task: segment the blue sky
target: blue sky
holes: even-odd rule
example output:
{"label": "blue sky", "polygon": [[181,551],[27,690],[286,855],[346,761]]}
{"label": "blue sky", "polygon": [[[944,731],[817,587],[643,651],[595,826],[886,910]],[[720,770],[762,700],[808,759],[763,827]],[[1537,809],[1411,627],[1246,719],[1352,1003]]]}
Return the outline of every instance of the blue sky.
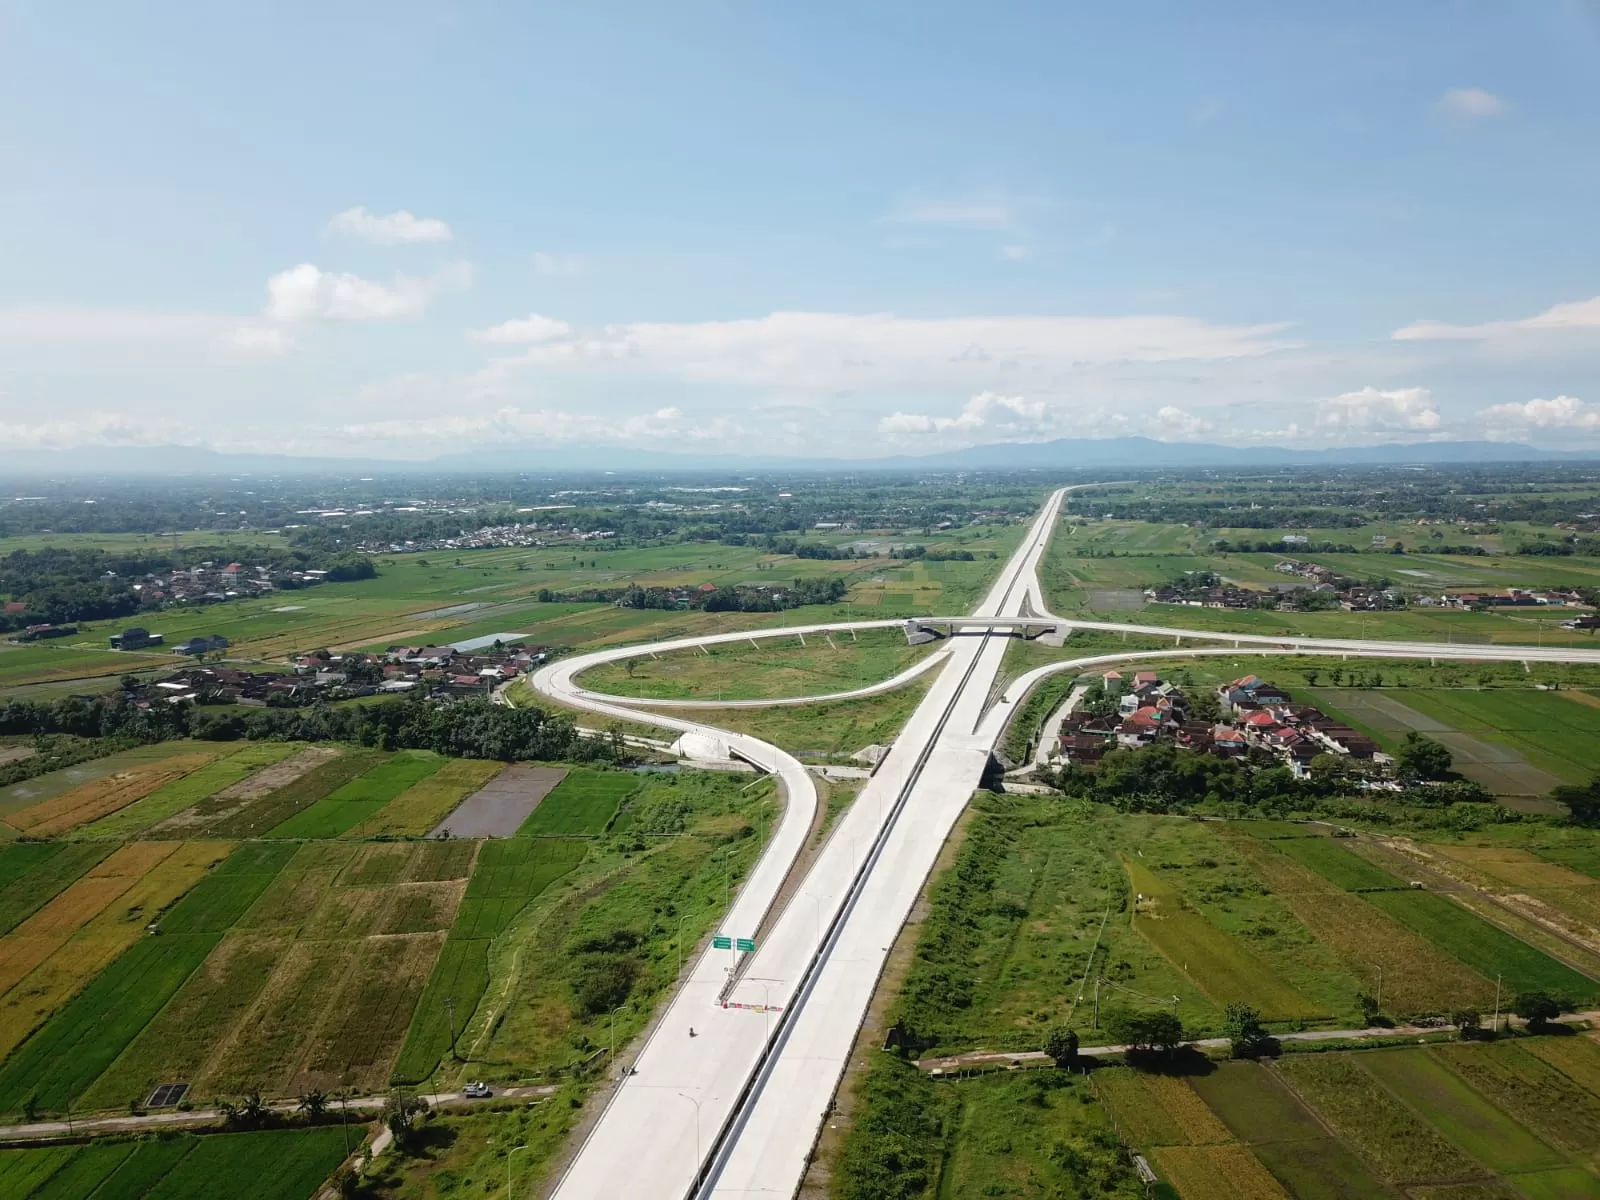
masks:
{"label": "blue sky", "polygon": [[621,444],[667,450],[863,455],[1071,435],[1315,446],[1480,437],[1600,447],[1600,113],[1600,0],[1455,3],[801,4],[75,4],[0,1],[0,449],[153,444],[415,458],[486,445]]}

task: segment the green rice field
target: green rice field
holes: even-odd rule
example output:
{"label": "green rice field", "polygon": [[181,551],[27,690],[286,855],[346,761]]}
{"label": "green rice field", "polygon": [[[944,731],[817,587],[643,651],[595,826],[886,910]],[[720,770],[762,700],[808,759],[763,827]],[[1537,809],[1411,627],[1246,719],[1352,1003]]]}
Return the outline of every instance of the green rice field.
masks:
{"label": "green rice field", "polygon": [[620,772],[574,769],[545,797],[518,830],[518,837],[549,836],[579,836],[599,834],[607,828],[623,800],[641,786],[638,776]]}

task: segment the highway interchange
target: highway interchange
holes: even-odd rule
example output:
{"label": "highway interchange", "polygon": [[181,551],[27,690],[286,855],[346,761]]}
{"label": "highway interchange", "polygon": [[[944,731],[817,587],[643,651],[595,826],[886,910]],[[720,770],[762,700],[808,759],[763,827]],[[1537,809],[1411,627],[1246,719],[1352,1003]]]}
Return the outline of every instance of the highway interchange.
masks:
{"label": "highway interchange", "polygon": [[[842,696],[878,693],[938,666],[937,676],[893,746],[834,829],[797,886],[784,886],[807,841],[819,801],[811,777],[798,760],[772,744],[693,719],[685,709],[735,706],[716,701],[647,702],[590,692],[577,679],[600,663],[717,643],[898,625],[900,620],[806,625],[610,649],[553,663],[533,675],[534,689],[574,708],[696,735],[778,777],[785,801],[783,817],[717,931],[739,939],[766,933],[751,954],[709,948],[694,961],[665,1011],[617,1084],[553,1194],[558,1200],[649,1200],[790,1198],[798,1186],[885,961],[951,829],[974,791],[1006,723],[1034,685],[1050,674],[1139,657],[1280,653],[1422,659],[1600,662],[1600,650],[1242,635],[1050,618],[1036,571],[1069,488],[1051,495],[974,615],[1001,623],[965,629],[925,662],[896,678]],[[1043,617],[1063,626],[1173,637],[1173,649],[1103,654],[1051,663],[1006,684],[1004,696],[994,697],[1008,639],[1007,619]],[[812,703],[832,697],[742,702],[741,706]],[[643,705],[686,712],[682,717],[642,711]]]}

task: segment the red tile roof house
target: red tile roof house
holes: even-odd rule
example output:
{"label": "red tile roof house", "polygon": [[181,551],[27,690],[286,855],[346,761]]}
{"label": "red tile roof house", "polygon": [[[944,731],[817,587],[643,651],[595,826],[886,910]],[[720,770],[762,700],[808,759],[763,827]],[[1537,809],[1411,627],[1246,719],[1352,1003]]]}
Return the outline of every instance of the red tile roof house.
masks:
{"label": "red tile roof house", "polygon": [[1215,752],[1230,755],[1243,755],[1248,748],[1245,736],[1241,731],[1225,726],[1216,726],[1213,732],[1212,746]]}
{"label": "red tile roof house", "polygon": [[1135,674],[1134,679],[1134,687],[1139,688],[1150,686],[1154,686],[1159,683],[1159,677],[1156,672],[1148,671],[1142,671]]}
{"label": "red tile roof house", "polygon": [[1112,670],[1105,672],[1102,676],[1102,684],[1106,691],[1115,694],[1121,691],[1123,677],[1120,672]]}

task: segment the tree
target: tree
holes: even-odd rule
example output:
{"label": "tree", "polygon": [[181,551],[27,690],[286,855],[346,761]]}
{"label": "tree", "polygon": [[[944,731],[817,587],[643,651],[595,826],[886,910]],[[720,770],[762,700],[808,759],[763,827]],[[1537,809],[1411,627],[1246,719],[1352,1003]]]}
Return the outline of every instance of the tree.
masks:
{"label": "tree", "polygon": [[1106,1015],[1106,1030],[1112,1038],[1128,1047],[1132,1053],[1161,1051],[1170,1056],[1182,1044],[1183,1032],[1181,1022],[1175,1014],[1164,1010],[1139,1014],[1123,1009]]}
{"label": "tree", "polygon": [[1045,1052],[1058,1068],[1068,1068],[1076,1062],[1079,1048],[1079,1036],[1075,1031],[1057,1025],[1049,1031],[1044,1047]]}
{"label": "tree", "polygon": [[404,1150],[412,1144],[418,1127],[430,1110],[427,1100],[407,1088],[393,1088],[386,1098],[383,1110],[384,1123],[394,1137],[395,1143]]}
{"label": "tree", "polygon": [[1301,672],[1302,675],[1309,687],[1316,687],[1320,672],[1314,669]]}
{"label": "tree", "polygon": [[1412,779],[1435,780],[1444,778],[1450,771],[1453,761],[1452,753],[1442,744],[1413,731],[1407,734],[1404,744],[1399,748],[1396,757],[1400,773]]}
{"label": "tree", "polygon": [[299,1095],[297,1110],[311,1123],[316,1123],[323,1119],[327,1111],[329,1103],[329,1096],[320,1089],[314,1088]]}
{"label": "tree", "polygon": [[1561,785],[1552,790],[1550,798],[1568,807],[1568,821],[1574,825],[1589,826],[1600,824],[1600,775],[1596,775],[1588,784],[1579,786]]}
{"label": "tree", "polygon": [[1237,1058],[1251,1057],[1258,1053],[1269,1036],[1262,1023],[1259,1010],[1238,1001],[1227,1005],[1225,1012],[1224,1028],[1231,1041],[1232,1055]]}
{"label": "tree", "polygon": [[1451,1022],[1456,1026],[1459,1040],[1466,1041],[1474,1039],[1481,1033],[1481,1015],[1477,1009],[1463,1009],[1451,1013]]}
{"label": "tree", "polygon": [[1518,993],[1512,1006],[1512,1011],[1527,1021],[1529,1029],[1534,1032],[1542,1032],[1551,1020],[1560,1015],[1561,1005],[1547,993],[1540,991]]}

